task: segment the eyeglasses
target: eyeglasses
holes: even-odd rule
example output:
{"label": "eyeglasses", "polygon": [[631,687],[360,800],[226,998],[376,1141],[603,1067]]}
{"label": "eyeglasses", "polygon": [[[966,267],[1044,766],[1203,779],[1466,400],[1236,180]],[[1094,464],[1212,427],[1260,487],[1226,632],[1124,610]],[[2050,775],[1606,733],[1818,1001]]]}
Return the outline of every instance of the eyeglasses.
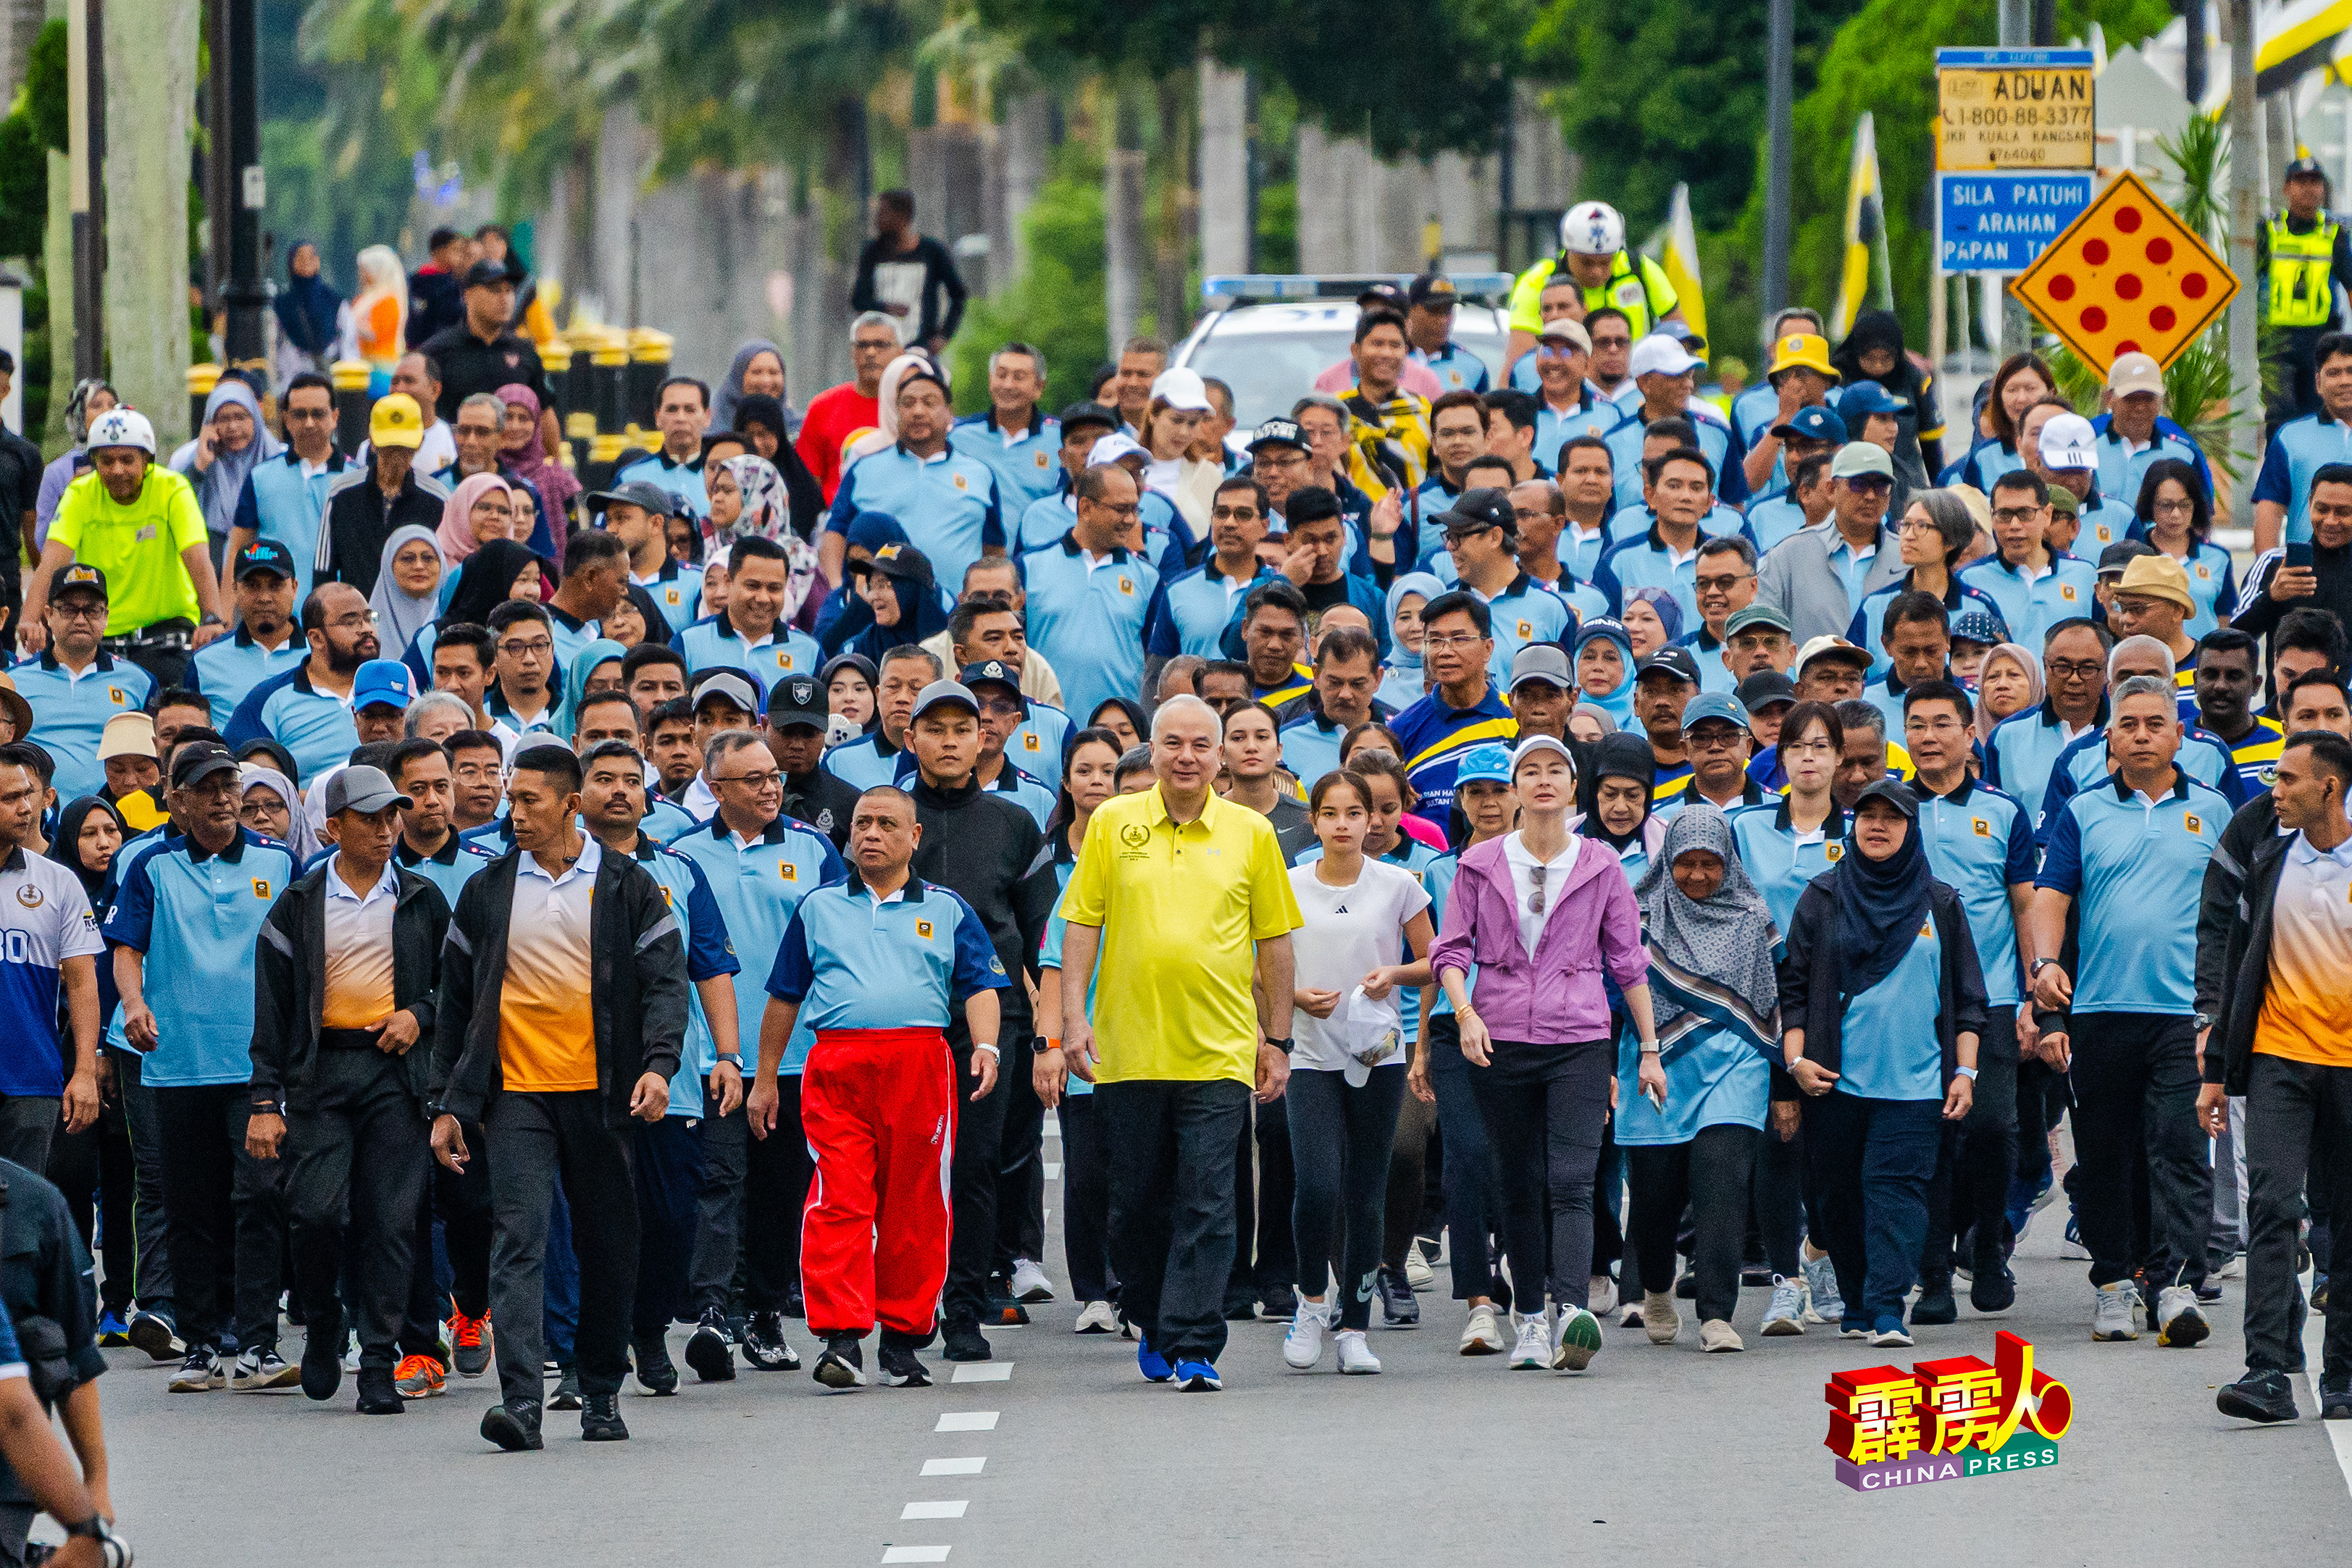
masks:
{"label": "eyeglasses", "polygon": [[1920,717],[1906,719],[1906,728],[1909,731],[1935,734],[1945,734],[1958,732],[1965,727],[1957,719],[1947,716],[1935,718]]}
{"label": "eyeglasses", "polygon": [[515,657],[545,656],[552,653],[552,640],[542,638],[534,640],[503,640],[498,645],[500,652]]}
{"label": "eyeglasses", "polygon": [[1842,481],[1849,489],[1860,494],[1872,495],[1891,493],[1892,480],[1887,476],[1873,475],[1853,476]]}
{"label": "eyeglasses", "polygon": [[2192,515],[2195,508],[2192,501],[2186,499],[2159,499],[2153,502],[2151,509],[2154,513],[2171,516]]}
{"label": "eyeglasses", "polygon": [[2016,524],[2029,522],[2039,517],[2042,508],[2036,507],[1995,508],[1991,515],[1996,523]]}
{"label": "eyeglasses", "polygon": [[1019,716],[1023,712],[1022,704],[1001,698],[987,698],[981,701],[981,712],[986,716]]}
{"label": "eyeglasses", "polygon": [[1717,576],[1694,578],[1695,588],[1700,591],[1730,592],[1741,582],[1750,580],[1755,574],[1747,572]]}
{"label": "eyeglasses", "polygon": [[321,423],[331,421],[335,417],[333,409],[307,409],[290,408],[285,411],[284,417],[288,422]]}
{"label": "eyeglasses", "polygon": [[1475,633],[1441,634],[1430,633],[1424,635],[1424,649],[1469,651],[1485,640]]}
{"label": "eyeglasses", "polygon": [[748,786],[755,790],[772,785],[780,784],[782,777],[781,770],[772,769],[763,771],[713,779],[714,784],[739,784]]}
{"label": "eyeglasses", "polygon": [[376,624],[378,617],[373,610],[348,614],[325,622],[330,629],[343,630],[362,629]]}
{"label": "eyeglasses", "polygon": [[1630,349],[1632,342],[1631,337],[1611,337],[1594,336],[1591,340],[1594,350],[1623,348]]}
{"label": "eyeglasses", "polygon": [[86,601],[76,604],[53,601],[49,607],[51,612],[61,620],[71,622],[84,620],[102,622],[108,618],[109,605],[103,601],[93,603]]}
{"label": "eyeglasses", "polygon": [[1706,752],[1734,749],[1738,742],[1746,737],[1743,732],[1733,729],[1725,728],[1713,731],[1697,730],[1686,731],[1685,737],[1685,746],[1694,750]]}
{"label": "eyeglasses", "polygon": [[2063,681],[2088,681],[2097,679],[2103,673],[2105,665],[2100,661],[2074,661],[2053,659],[2045,661],[2046,673],[2053,678]]}
{"label": "eyeglasses", "polygon": [[1257,520],[1262,515],[1255,507],[1213,507],[1211,514],[1213,520],[1233,520],[1245,522]]}
{"label": "eyeglasses", "polygon": [[1139,504],[1119,504],[1104,501],[1090,501],[1087,504],[1123,518],[1139,516],[1140,510]]}

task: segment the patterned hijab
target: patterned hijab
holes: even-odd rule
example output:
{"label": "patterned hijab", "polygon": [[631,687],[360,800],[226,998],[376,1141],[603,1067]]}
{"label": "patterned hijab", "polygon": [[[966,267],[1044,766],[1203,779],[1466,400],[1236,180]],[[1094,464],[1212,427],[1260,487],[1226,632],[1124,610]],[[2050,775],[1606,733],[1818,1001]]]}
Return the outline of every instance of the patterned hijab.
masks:
{"label": "patterned hijab", "polygon": [[[1778,988],[1771,951],[1778,936],[1765,902],[1743,870],[1725,813],[1707,802],[1694,801],[1674,819],[1635,894],[1643,915],[1645,941],[1651,956],[1653,1005],[1663,1046],[1699,1027],[1730,1027],[1747,1035],[1762,1049],[1774,1049],[1778,1040]],[[1689,899],[1673,881],[1672,865],[1678,855],[1695,851],[1710,851],[1724,862],[1725,878],[1717,892],[1702,903]]]}
{"label": "patterned hijab", "polygon": [[789,499],[782,475],[768,459],[750,455],[725,459],[719,465],[737,484],[742,497],[742,508],[736,522],[720,530],[706,519],[702,523],[707,559],[729,549],[737,538],[752,535],[780,543],[789,532]]}

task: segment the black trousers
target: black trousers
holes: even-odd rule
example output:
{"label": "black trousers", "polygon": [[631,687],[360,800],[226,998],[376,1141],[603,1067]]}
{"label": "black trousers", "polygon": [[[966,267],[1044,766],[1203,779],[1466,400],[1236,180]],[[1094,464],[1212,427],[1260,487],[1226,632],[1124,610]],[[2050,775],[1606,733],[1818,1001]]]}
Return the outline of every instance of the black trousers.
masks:
{"label": "black trousers", "polygon": [[[2244,1315],[2247,1364],[2250,1370],[2302,1371],[2305,1365],[2302,1342],[2306,1306],[2294,1269],[2300,1229],[2306,1212],[2305,1192],[2342,1192],[2352,1180],[2352,1069],[2324,1067],[2259,1053],[2252,1057],[2244,1124],[2249,1173],[2250,1228]],[[2338,1383],[2352,1376],[2352,1294],[2339,1286],[2329,1292],[2321,1382]],[[2334,1276],[2331,1257],[2316,1256],[2316,1272]]]}
{"label": "black trousers", "polygon": [[1386,1187],[1381,1261],[1402,1279],[1406,1249],[1414,1243],[1423,1215],[1429,1147],[1436,1122],[1435,1108],[1407,1092],[1403,1095],[1395,1120]]}
{"label": "black trousers", "polygon": [[2193,1021],[2188,1017],[2119,1012],[2077,1013],[2072,1016],[2070,1079],[2074,1100],[2075,1184],[2080,1237],[2093,1257],[2088,1276],[2095,1286],[2124,1280],[2143,1268],[2162,1285],[2200,1283],[2206,1274],[2212,1180],[2209,1142],[2195,1120],[2195,1101],[2200,1084]]}
{"label": "black trousers", "polygon": [[1493,1154],[1470,1082],[1471,1069],[1460,1051],[1458,1022],[1453,1014],[1441,1014],[1430,1019],[1430,1075],[1444,1151],[1442,1176],[1453,1300],[1496,1297],[1498,1285],[1490,1260],[1488,1238],[1499,1234],[1501,1216]]}
{"label": "black trousers", "polygon": [[1589,1305],[1594,1183],[1615,1060],[1614,1042],[1597,1040],[1546,1045],[1496,1040],[1489,1067],[1469,1069],[1470,1081],[1496,1159],[1507,1255],[1511,1259],[1516,1310],[1538,1315],[1545,1306],[1541,1284],[1549,1277],[1550,1299],[1572,1309]]}
{"label": "black trousers", "polygon": [[244,1149],[251,1098],[246,1083],[153,1089],[174,1276],[179,1333],[191,1347],[219,1347],[224,1316],[233,1300],[239,1349],[274,1348],[287,1233],[280,1162],[255,1161]]}
{"label": "black trousers", "polygon": [[130,1135],[133,1161],[132,1230],[136,1242],[135,1274],[131,1288],[139,1308],[155,1312],[176,1325],[175,1289],[168,1244],[168,1208],[164,1200],[161,1138],[153,1092],[142,1082],[143,1058],[137,1052],[123,1051],[112,1053],[124,1123]]}
{"label": "black trousers", "polygon": [[1700,1320],[1731,1319],[1738,1302],[1740,1256],[1746,1236],[1750,1181],[1759,1140],[1767,1134],[1738,1124],[1722,1124],[1699,1128],[1688,1143],[1623,1147],[1630,1173],[1630,1232],[1647,1289],[1672,1289],[1678,1225],[1686,1205],[1696,1221],[1693,1265]]}
{"label": "black trousers", "polygon": [[343,1304],[337,1296],[347,1254],[352,1261],[350,1282],[363,1371],[393,1369],[414,1277],[414,1254],[431,1159],[428,1125],[408,1082],[405,1060],[372,1048],[320,1050],[318,1060],[315,1105],[289,1114],[284,1153],[287,1212],[296,1291],[308,1335],[343,1343]]}
{"label": "black trousers", "polygon": [[62,1134],[60,1096],[20,1096],[0,1095],[0,1157],[37,1173],[46,1170],[53,1140]]}
{"label": "black trousers", "polygon": [[[801,1227],[812,1170],[800,1117],[801,1075],[779,1074],[780,1099],[776,1128],[763,1139],[751,1136],[745,1105],[726,1117],[704,1119],[691,1276],[693,1310],[727,1309],[740,1262],[746,1312],[782,1312],[798,1278]],[[716,1103],[706,1084],[706,1103]]]}
{"label": "black trousers", "polygon": [[1112,1153],[1109,1186],[1110,1257],[1121,1282],[1123,1312],[1163,1357],[1214,1362],[1227,1340],[1223,1304],[1234,1260],[1234,1148],[1246,1127],[1253,1087],[1236,1079],[1199,1082],[1135,1081],[1100,1084],[1095,1093],[1106,1145]]}
{"label": "black trousers", "polygon": [[635,1298],[640,1238],[630,1133],[606,1125],[602,1091],[556,1093],[497,1092],[487,1105],[482,1124],[488,1147],[493,1230],[488,1280],[496,1359],[504,1401],[537,1408],[543,1390],[545,1256],[553,1192],[560,1180],[572,1216],[572,1244],[580,1264],[580,1312],[575,1350],[583,1394],[616,1394],[628,1369],[628,1341]]}
{"label": "black trousers", "polygon": [[987,1096],[976,1102],[970,1098],[980,1085],[971,1065],[974,1051],[960,1035],[954,1041],[958,1072],[957,1118],[951,1173],[950,1267],[942,1297],[946,1322],[978,1321],[987,1311],[988,1281],[996,1250],[996,1219],[1003,1140],[1009,1093],[1004,1079],[1005,1064],[1025,1069],[1032,1054],[1025,1036],[1009,1030],[1002,1036],[999,1082]]}
{"label": "black trousers", "polygon": [[996,1197],[995,1245],[991,1260],[992,1270],[1008,1272],[1015,1259],[1041,1260],[1044,1249],[1042,1157],[1044,1106],[1036,1095],[1033,1075],[1034,1053],[1025,1040],[1019,1055],[1005,1055],[995,1095],[1004,1100]]}
{"label": "black trousers", "polygon": [[[436,1354],[441,1322],[452,1309],[469,1317],[480,1317],[488,1312],[488,1276],[491,1230],[490,1160],[488,1141],[478,1122],[461,1126],[471,1156],[462,1176],[428,1155],[429,1182],[425,1200],[418,1205],[407,1319],[401,1336],[404,1351]],[[436,1221],[450,1271],[448,1288],[445,1291],[437,1275],[433,1245]]]}
{"label": "black trousers", "polygon": [[1957,1239],[1973,1229],[1972,1270],[1982,1272],[2000,1268],[2008,1193],[2018,1156],[2019,1055],[2013,1007],[1991,1006],[1978,1055],[1979,1073],[1969,1115],[1959,1124],[1944,1123],[1937,1167],[1928,1193],[1929,1222],[1919,1267],[1923,1281],[1947,1281],[1953,1268]]}
{"label": "black trousers", "polygon": [[1805,1163],[1802,1131],[1785,1142],[1769,1127],[1756,1144],[1756,1158],[1751,1173],[1751,1214],[1764,1256],[1773,1272],[1790,1280],[1798,1278],[1801,1261],[1800,1243],[1806,1233]]}
{"label": "black trousers", "polygon": [[1108,1245],[1109,1190],[1109,1158],[1095,1094],[1064,1096],[1058,1111],[1063,1157],[1063,1203],[1066,1262],[1073,1298],[1081,1303],[1109,1299],[1110,1281]]}
{"label": "black trousers", "polygon": [[667,1114],[658,1124],[633,1123],[635,1186],[641,1238],[632,1320],[632,1335],[637,1341],[660,1342],[673,1319],[688,1314],[692,1297],[690,1266],[695,1256],[697,1197],[701,1179],[701,1147],[704,1121]]}
{"label": "black trousers", "polygon": [[104,1274],[99,1284],[100,1309],[127,1321],[131,1313],[137,1254],[132,1200],[135,1183],[135,1162],[120,1093],[102,1106],[98,1121],[79,1134],[59,1133],[52,1142],[47,1176],[64,1194],[86,1249],[100,1257]]}
{"label": "black trousers", "polygon": [[1291,1074],[1286,1097],[1297,1182],[1293,1228],[1301,1262],[1297,1289],[1304,1295],[1325,1296],[1334,1270],[1339,1282],[1338,1311],[1330,1316],[1338,1329],[1367,1329],[1375,1272],[1381,1265],[1395,1130],[1405,1092],[1403,1066],[1389,1065],[1372,1069],[1364,1085],[1349,1086],[1341,1071],[1301,1069]]}
{"label": "black trousers", "polygon": [[1293,1224],[1296,1187],[1286,1097],[1265,1105],[1252,1103],[1235,1137],[1234,1162],[1235,1263],[1227,1286],[1228,1306],[1246,1310],[1273,1285],[1290,1286],[1298,1266]]}

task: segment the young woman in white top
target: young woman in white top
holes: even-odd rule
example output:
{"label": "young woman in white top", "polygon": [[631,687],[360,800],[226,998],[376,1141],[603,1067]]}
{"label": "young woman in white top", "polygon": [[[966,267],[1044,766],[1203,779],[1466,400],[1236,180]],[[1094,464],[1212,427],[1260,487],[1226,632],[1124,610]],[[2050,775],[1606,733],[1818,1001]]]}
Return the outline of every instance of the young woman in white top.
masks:
{"label": "young woman in white top", "polygon": [[[1296,1176],[1293,1223],[1299,1265],[1299,1301],[1282,1351],[1286,1364],[1303,1371],[1319,1363],[1326,1333],[1336,1324],[1339,1372],[1369,1374],[1381,1370],[1365,1338],[1381,1249],[1389,1160],[1404,1090],[1406,1061],[1399,1010],[1398,989],[1428,983],[1427,953],[1433,938],[1427,894],[1411,872],[1363,854],[1372,791],[1359,775],[1334,771],[1317,781],[1310,798],[1311,820],[1323,853],[1290,874],[1306,925],[1293,934],[1297,1005],[1286,1111]],[[1340,1253],[1337,1307],[1329,1291],[1330,1263]],[[1412,963],[1394,962],[1408,948]]]}

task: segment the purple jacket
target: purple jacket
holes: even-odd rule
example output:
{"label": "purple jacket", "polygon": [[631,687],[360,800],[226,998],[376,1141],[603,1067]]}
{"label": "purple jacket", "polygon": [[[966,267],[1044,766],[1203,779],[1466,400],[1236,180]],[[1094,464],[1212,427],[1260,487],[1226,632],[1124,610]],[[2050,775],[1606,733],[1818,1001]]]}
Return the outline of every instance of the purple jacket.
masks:
{"label": "purple jacket", "polygon": [[1641,939],[1641,914],[1613,852],[1597,840],[1577,838],[1578,852],[1562,886],[1552,893],[1552,910],[1531,963],[1520,939],[1515,888],[1501,837],[1465,852],[1448,900],[1444,926],[1430,953],[1433,975],[1477,967],[1475,1008],[1494,1040],[1550,1044],[1607,1040],[1609,1011],[1602,970],[1622,988],[1648,983],[1649,961]]}

